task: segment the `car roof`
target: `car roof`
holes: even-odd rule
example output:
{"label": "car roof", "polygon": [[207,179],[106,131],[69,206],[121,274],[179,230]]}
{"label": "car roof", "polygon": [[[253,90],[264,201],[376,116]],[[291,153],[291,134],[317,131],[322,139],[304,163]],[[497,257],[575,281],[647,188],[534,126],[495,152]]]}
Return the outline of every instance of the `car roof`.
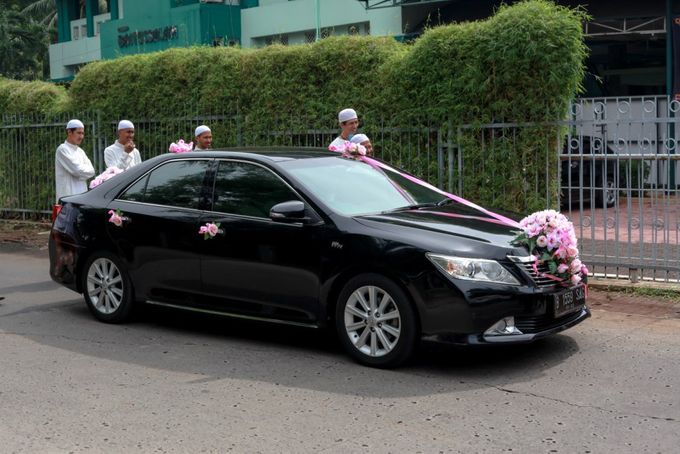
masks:
{"label": "car roof", "polygon": [[[337,156],[337,153],[329,151],[325,148],[309,147],[280,147],[272,146],[270,147],[235,147],[205,151],[193,151],[179,156],[206,157],[214,158],[223,157],[235,157],[256,158],[265,159],[277,162],[292,160]],[[175,157],[179,155],[176,154],[169,154]]]}

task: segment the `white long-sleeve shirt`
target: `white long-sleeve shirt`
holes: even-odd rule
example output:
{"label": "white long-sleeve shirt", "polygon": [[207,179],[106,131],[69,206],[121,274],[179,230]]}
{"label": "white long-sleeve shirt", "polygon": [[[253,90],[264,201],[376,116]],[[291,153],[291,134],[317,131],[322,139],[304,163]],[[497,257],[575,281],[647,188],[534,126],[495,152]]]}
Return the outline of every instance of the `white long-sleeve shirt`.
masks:
{"label": "white long-sleeve shirt", "polygon": [[123,144],[116,140],[114,143],[105,149],[104,154],[105,163],[107,168],[112,167],[116,167],[124,171],[142,162],[140,154],[136,148],[129,153],[126,152]]}
{"label": "white long-sleeve shirt", "polygon": [[95,171],[91,162],[85,153],[81,148],[66,141],[57,148],[55,158],[55,170],[56,198],[57,202],[62,197],[88,191],[87,180],[95,175]]}
{"label": "white long-sleeve shirt", "polygon": [[342,136],[339,136],[333,140],[329,146],[329,147],[333,146],[337,148],[344,146],[345,142],[349,141],[349,139],[343,139]]}

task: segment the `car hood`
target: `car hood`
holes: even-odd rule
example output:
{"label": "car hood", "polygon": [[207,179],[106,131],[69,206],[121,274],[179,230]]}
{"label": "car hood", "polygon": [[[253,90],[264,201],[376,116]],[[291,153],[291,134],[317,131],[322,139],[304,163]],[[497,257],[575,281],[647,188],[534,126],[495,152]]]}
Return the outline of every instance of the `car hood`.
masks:
{"label": "car hood", "polygon": [[439,208],[422,208],[359,216],[354,218],[358,222],[366,226],[385,231],[408,235],[412,238],[418,237],[420,241],[426,243],[423,247],[448,251],[474,251],[481,252],[480,247],[484,249],[501,249],[505,252],[501,255],[510,254],[525,255],[526,251],[522,248],[512,245],[512,241],[517,235],[519,228],[507,224],[480,211],[465,207],[443,207]]}

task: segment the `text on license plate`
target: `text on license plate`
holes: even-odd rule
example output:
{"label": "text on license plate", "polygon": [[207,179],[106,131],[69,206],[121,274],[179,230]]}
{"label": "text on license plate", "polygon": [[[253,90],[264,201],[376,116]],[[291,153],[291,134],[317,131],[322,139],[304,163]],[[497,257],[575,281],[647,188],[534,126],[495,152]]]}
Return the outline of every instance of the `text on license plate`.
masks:
{"label": "text on license plate", "polygon": [[554,317],[559,317],[580,310],[585,304],[585,288],[582,286],[578,286],[554,295]]}

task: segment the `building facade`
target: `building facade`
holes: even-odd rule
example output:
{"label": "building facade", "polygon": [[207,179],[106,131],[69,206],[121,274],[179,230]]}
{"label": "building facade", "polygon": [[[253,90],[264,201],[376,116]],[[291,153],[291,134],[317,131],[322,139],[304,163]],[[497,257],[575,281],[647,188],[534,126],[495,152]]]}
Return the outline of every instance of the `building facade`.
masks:
{"label": "building facade", "polygon": [[244,47],[259,47],[277,42],[283,44],[299,44],[316,40],[331,35],[351,34],[400,36],[402,27],[401,7],[381,8],[377,10],[366,9],[362,3],[355,0],[148,0],[141,1],[121,0],[57,0],[58,24],[58,42],[49,47],[51,79],[55,81],[70,80],[82,65],[92,61],[116,58],[120,56],[164,50],[171,47],[185,47],[195,45],[240,45]]}
{"label": "building facade", "polygon": [[[244,47],[259,47],[274,43],[291,44],[308,43],[327,36],[352,34],[395,36],[398,40],[416,37],[429,25],[482,19],[491,16],[502,0],[239,0],[57,0],[59,42],[50,46],[51,78],[55,80],[71,79],[80,66],[90,61],[161,50],[171,47],[198,45],[240,45]],[[680,93],[680,86],[673,87],[673,69],[680,61],[680,49],[673,49],[671,31],[680,27],[680,0],[605,0],[587,3],[583,0],[557,0],[558,4],[586,9],[592,19],[583,26],[590,52],[587,63],[589,75],[584,82],[588,96],[637,96]],[[503,0],[511,4],[516,0]]]}
{"label": "building facade", "polygon": [[238,1],[160,0],[127,1],[123,0],[57,0],[58,42],[49,47],[51,79],[57,81],[71,79],[82,65],[95,60],[116,58],[120,56],[158,51],[173,47],[183,47],[195,45],[219,45],[238,44],[241,35],[240,6]]}

